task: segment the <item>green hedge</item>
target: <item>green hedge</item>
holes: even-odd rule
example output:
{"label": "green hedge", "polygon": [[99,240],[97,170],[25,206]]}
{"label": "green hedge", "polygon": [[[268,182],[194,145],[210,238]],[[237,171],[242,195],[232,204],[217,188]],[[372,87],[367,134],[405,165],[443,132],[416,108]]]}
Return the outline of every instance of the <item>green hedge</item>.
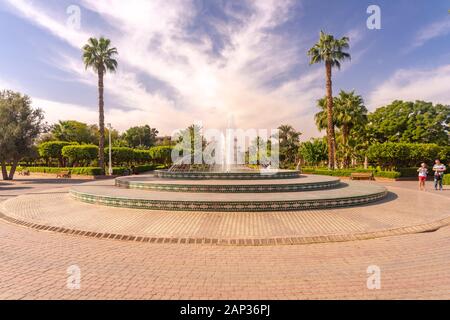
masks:
{"label": "green hedge", "polygon": [[414,167],[419,166],[423,161],[429,165],[433,165],[435,159],[440,159],[444,162],[449,161],[448,157],[450,156],[449,147],[445,146],[439,146],[435,144],[403,143],[385,142],[387,143],[379,143],[371,145],[368,149],[367,154],[369,161],[383,168],[397,168]]}
{"label": "green hedge", "polygon": [[72,165],[78,165],[80,164],[85,165],[90,164],[90,162],[95,160],[98,156],[98,147],[94,145],[70,145],[62,148],[62,152],[61,152],[64,157],[68,158]]}
{"label": "green hedge", "polygon": [[394,179],[398,178],[401,176],[400,172],[392,171],[378,171],[374,169],[365,169],[361,168],[349,169],[344,169],[330,170],[325,168],[321,168],[303,167],[301,171],[306,174],[313,174],[333,176],[344,177],[350,177],[351,173],[357,172],[362,173],[373,173],[375,177],[382,177]]}
{"label": "green hedge", "polygon": [[[63,171],[69,171],[75,175],[84,175],[95,176],[103,174],[101,168],[97,167],[17,167],[17,172],[19,172],[26,168],[29,172],[34,173],[40,173],[55,174],[59,173]],[[140,173],[160,169],[165,169],[166,167],[165,165],[157,164],[150,165],[141,165],[135,167],[135,172]],[[120,175],[129,174],[130,168],[126,167],[113,167],[113,175]],[[6,168],[10,171],[10,166]]]}
{"label": "green hedge", "polygon": [[450,185],[450,174],[446,174],[445,176],[444,174],[443,184],[446,185]]}
{"label": "green hedge", "polygon": [[61,166],[63,161],[62,150],[65,146],[73,145],[77,145],[78,144],[73,142],[59,141],[51,141],[42,143],[38,146],[38,150],[40,157],[46,159],[46,160],[55,159],[59,161]]}

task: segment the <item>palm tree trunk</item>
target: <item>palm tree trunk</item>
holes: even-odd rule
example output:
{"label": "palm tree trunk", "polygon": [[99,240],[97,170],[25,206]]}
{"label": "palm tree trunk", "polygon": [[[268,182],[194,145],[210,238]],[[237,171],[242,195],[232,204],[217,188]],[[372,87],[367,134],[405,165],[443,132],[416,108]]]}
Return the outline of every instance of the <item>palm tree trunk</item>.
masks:
{"label": "palm tree trunk", "polygon": [[99,103],[99,154],[98,159],[99,167],[103,170],[103,174],[105,172],[104,151],[105,138],[104,121],[104,84],[103,80],[104,74],[103,70],[99,70],[98,73],[98,85],[99,97],[98,95]]}
{"label": "palm tree trunk", "polygon": [[345,125],[345,123],[342,127],[342,140],[344,147],[346,151],[344,154],[343,165],[344,168],[348,168],[351,160],[349,155],[348,154],[348,139],[350,132],[348,125]]}
{"label": "palm tree trunk", "polygon": [[335,168],[335,151],[336,151],[334,126],[333,115],[333,107],[332,84],[332,68],[331,63],[327,62],[326,65],[326,84],[327,106],[327,130],[328,152],[328,165],[329,169],[334,170]]}

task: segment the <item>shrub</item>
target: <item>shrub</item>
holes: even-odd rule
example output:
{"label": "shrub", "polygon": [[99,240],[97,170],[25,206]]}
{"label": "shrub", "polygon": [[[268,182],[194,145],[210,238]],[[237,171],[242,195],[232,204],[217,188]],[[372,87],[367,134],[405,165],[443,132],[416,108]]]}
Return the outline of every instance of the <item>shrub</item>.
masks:
{"label": "shrub", "polygon": [[[112,147],[111,150],[112,156],[112,160],[113,164],[115,164],[122,165],[131,163],[134,159],[134,150],[130,148],[124,147]],[[109,155],[109,148],[105,148],[104,153],[105,151],[105,159],[108,159]]]}
{"label": "shrub", "polygon": [[399,178],[401,175],[401,173],[396,171],[377,171],[379,172],[375,172],[374,175],[376,177],[382,177],[386,178],[395,179]]}
{"label": "shrub", "polygon": [[330,170],[326,168],[320,168],[318,169],[310,167],[302,167],[302,173],[309,174],[327,175],[331,176],[346,177],[350,177],[352,173],[357,172],[368,173],[372,172],[375,177],[382,177],[395,179],[401,176],[400,172],[394,171],[378,171],[374,169],[366,169],[360,168],[350,169],[346,169]]}
{"label": "shrub", "polygon": [[450,176],[449,174],[445,174],[447,175],[444,175],[443,182],[444,185],[450,185]]}
{"label": "shrub", "polygon": [[98,147],[94,145],[70,145],[62,148],[62,155],[68,158],[71,164],[76,166],[80,164],[84,165],[88,164],[92,161],[97,158],[98,154]]}
{"label": "shrub", "polygon": [[65,165],[64,162],[64,158],[62,154],[62,149],[66,146],[72,145],[76,145],[77,143],[72,142],[60,141],[51,141],[42,143],[38,146],[38,150],[40,157],[45,159],[46,161],[51,160],[53,159],[58,160],[59,164],[61,167]]}
{"label": "shrub", "polygon": [[369,161],[384,168],[395,169],[393,168],[410,167],[414,167],[423,162],[430,164],[437,158],[443,157],[444,158],[448,156],[447,147],[441,147],[435,144],[404,143],[399,143],[388,142],[384,143],[372,144],[368,149],[367,154]]}
{"label": "shrub", "polygon": [[172,163],[172,151],[174,147],[172,146],[156,146],[158,147],[153,147],[149,149],[149,154],[152,161],[157,163],[161,163],[167,165],[167,166]]}
{"label": "shrub", "polygon": [[139,164],[145,163],[149,163],[151,160],[151,158],[149,150],[144,150],[134,149],[133,152],[133,160],[137,163],[141,163]]}

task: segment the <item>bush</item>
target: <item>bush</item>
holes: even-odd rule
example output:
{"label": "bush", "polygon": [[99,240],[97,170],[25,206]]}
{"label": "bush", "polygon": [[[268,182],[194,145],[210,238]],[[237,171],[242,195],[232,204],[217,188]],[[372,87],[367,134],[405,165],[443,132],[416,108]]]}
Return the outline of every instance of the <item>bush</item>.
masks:
{"label": "bush", "polygon": [[449,174],[445,174],[447,175],[444,175],[443,182],[444,185],[450,185],[450,176]]}
{"label": "bush", "polygon": [[151,160],[151,158],[149,150],[144,150],[134,149],[133,152],[133,159],[136,163],[140,163],[140,164],[144,163],[149,163]]}
{"label": "bush", "polygon": [[71,164],[76,166],[80,164],[85,165],[89,164],[98,157],[98,147],[94,145],[70,145],[62,148],[62,155],[68,158]]}
{"label": "bush", "polygon": [[396,171],[377,171],[379,172],[375,172],[374,175],[376,177],[382,177],[386,178],[395,179],[399,178],[401,175],[401,173]]}
{"label": "bush", "polygon": [[327,175],[331,176],[346,177],[350,177],[352,173],[357,172],[368,173],[372,172],[375,177],[382,177],[395,179],[401,176],[400,172],[394,171],[378,171],[374,169],[365,169],[361,168],[349,169],[344,169],[330,170],[326,168],[320,168],[304,167],[302,169],[302,173],[309,174]]}
{"label": "bush", "polygon": [[47,161],[53,159],[58,160],[59,164],[59,166],[64,166],[64,158],[62,154],[62,149],[66,146],[72,145],[76,145],[77,143],[72,142],[60,141],[48,141],[50,142],[45,142],[40,144],[38,147],[39,156]]}
{"label": "bush", "polygon": [[[130,148],[124,147],[112,147],[111,150],[112,156],[112,160],[113,164],[115,164],[122,165],[131,163],[134,159],[134,150]],[[105,159],[108,159],[109,155],[109,148],[105,148],[104,150],[105,154]]]}
{"label": "bush", "polygon": [[369,161],[384,168],[393,169],[398,168],[419,166],[420,163],[424,162],[430,164],[432,164],[434,160],[440,157],[447,157],[447,147],[441,147],[435,144],[402,143],[385,142],[387,143],[380,143],[371,145],[368,149],[367,154]]}
{"label": "bush", "polygon": [[171,164],[172,162],[172,150],[175,148],[172,146],[156,146],[158,147],[153,147],[149,149],[149,153],[150,157],[153,162],[165,164],[167,166]]}

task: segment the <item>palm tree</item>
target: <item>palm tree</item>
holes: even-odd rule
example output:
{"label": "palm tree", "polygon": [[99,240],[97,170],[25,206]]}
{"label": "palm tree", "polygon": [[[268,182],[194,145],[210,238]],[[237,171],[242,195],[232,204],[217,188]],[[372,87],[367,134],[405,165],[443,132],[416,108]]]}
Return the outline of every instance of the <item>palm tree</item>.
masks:
{"label": "palm tree", "polygon": [[[315,119],[316,125],[319,131],[325,130],[326,128],[328,133],[328,122],[327,101],[327,97],[325,97],[318,100],[317,101],[317,107],[322,110],[315,114]],[[336,141],[333,147],[333,158],[335,163],[337,162],[336,157]],[[333,131],[334,133],[336,121],[335,116],[335,115],[333,112]],[[336,98],[333,98],[333,105],[335,104],[334,99]]]}
{"label": "palm tree", "polygon": [[333,120],[333,106],[332,83],[332,68],[336,67],[340,70],[341,62],[346,59],[350,59],[350,54],[343,51],[349,48],[349,37],[343,37],[340,39],[335,39],[334,36],[326,34],[322,30],[320,33],[319,41],[307,52],[310,57],[310,64],[324,62],[326,70],[326,85],[327,107],[327,128],[328,150],[328,164],[330,169],[335,169],[335,138]]}
{"label": "palm tree", "polygon": [[83,61],[86,68],[92,68],[98,75],[98,92],[99,114],[99,166],[104,170],[105,166],[104,155],[105,133],[104,122],[104,83],[103,79],[106,72],[115,72],[119,63],[114,58],[118,53],[116,48],[111,46],[111,40],[100,36],[100,39],[94,38],[90,38],[87,43],[83,48]]}
{"label": "palm tree", "polygon": [[357,125],[364,125],[367,121],[367,110],[364,104],[363,98],[359,95],[356,95],[354,91],[348,92],[341,90],[338,97],[334,98],[335,108],[335,125],[341,129],[342,135],[343,144],[346,145],[350,134],[350,130]]}
{"label": "palm tree", "polygon": [[278,127],[279,133],[278,135],[280,151],[279,149],[280,159],[284,166],[295,163],[297,162],[298,154],[298,150],[300,143],[299,139],[302,134],[301,132],[297,131],[290,125],[282,125]]}

